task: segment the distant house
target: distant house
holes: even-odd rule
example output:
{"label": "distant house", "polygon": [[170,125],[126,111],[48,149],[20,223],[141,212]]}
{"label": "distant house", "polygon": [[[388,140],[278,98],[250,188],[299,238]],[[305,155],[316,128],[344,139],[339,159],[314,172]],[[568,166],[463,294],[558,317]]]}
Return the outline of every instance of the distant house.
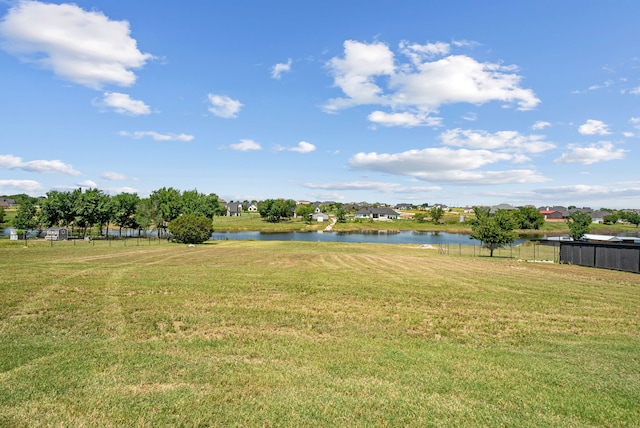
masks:
{"label": "distant house", "polygon": [[542,214],[546,221],[563,221],[568,219],[570,214],[569,210],[565,207],[561,206],[542,206],[538,207],[538,211]]}
{"label": "distant house", "polygon": [[357,211],[354,215],[355,218],[371,219],[376,220],[389,220],[398,219],[400,216],[400,214],[390,208],[365,208]]}
{"label": "distant house", "polygon": [[564,215],[560,211],[554,210],[539,210],[540,214],[542,214],[545,220],[548,221],[564,221],[565,219]]}
{"label": "distant house", "polygon": [[395,206],[395,209],[402,210],[410,210],[414,208],[414,206],[413,204],[405,203],[400,203]]}
{"label": "distant house", "polygon": [[258,208],[256,204],[252,203],[248,206],[247,211],[250,212],[257,212],[258,210]]}
{"label": "distant house", "polygon": [[69,238],[69,234],[68,229],[64,228],[47,228],[46,231],[45,239],[49,241],[57,241],[66,240]]}
{"label": "distant house", "polygon": [[324,222],[329,220],[329,216],[327,214],[320,212],[316,212],[311,215],[312,221],[320,222]]}
{"label": "distant house", "polygon": [[592,223],[601,224],[599,223],[604,223],[604,217],[608,216],[612,214],[611,212],[603,211],[591,211],[593,212],[589,213],[592,218]]}
{"label": "distant house", "polygon": [[0,198],[0,207],[3,208],[8,208],[16,205],[16,203],[14,199],[6,198]]}
{"label": "distant house", "polygon": [[499,210],[508,210],[510,211],[517,210],[517,208],[509,204],[504,203],[502,204],[491,206],[490,211],[491,214],[493,214],[497,212]]}
{"label": "distant house", "polygon": [[224,208],[225,206],[226,212],[225,216],[241,216],[243,210],[242,208],[242,204],[240,203],[223,203]]}

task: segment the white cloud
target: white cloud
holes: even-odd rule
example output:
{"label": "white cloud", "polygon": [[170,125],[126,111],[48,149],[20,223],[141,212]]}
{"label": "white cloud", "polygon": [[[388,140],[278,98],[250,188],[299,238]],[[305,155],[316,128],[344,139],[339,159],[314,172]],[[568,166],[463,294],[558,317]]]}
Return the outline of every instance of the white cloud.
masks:
{"label": "white cloud", "polygon": [[237,151],[243,151],[260,150],[262,149],[261,145],[252,140],[248,139],[242,139],[240,143],[230,145],[230,148]]}
{"label": "white cloud", "polygon": [[107,171],[101,174],[101,178],[112,181],[118,181],[129,180],[129,177],[128,177],[124,174],[119,173],[110,171]]}
{"label": "white cloud", "polygon": [[81,174],[80,172],[76,170],[70,165],[58,160],[37,160],[25,162],[19,157],[11,155],[0,155],[0,168],[15,169],[20,169],[25,171],[43,173],[56,173],[77,176]]}
{"label": "white cloud", "polygon": [[608,125],[601,121],[597,120],[589,119],[584,124],[580,126],[578,130],[580,134],[585,135],[607,135],[611,133],[608,128]]}
{"label": "white cloud", "polygon": [[103,95],[103,101],[97,105],[108,107],[114,109],[117,113],[135,116],[142,115],[146,115],[151,113],[150,107],[140,100],[134,100],[127,94],[112,92],[105,92]]}
{"label": "white cloud", "polygon": [[324,108],[328,111],[336,111],[343,108],[366,104],[387,104],[383,100],[381,95],[383,91],[374,81],[375,76],[390,76],[395,72],[394,55],[385,44],[377,42],[369,44],[348,40],[344,42],[344,59],[335,57],[330,60],[328,65],[334,78],[334,85],[342,90],[347,97],[330,100]]}
{"label": "white cloud", "polygon": [[521,156],[508,153],[500,153],[487,150],[477,150],[441,148],[428,148],[420,150],[412,150],[394,154],[358,153],[349,160],[349,165],[356,169],[369,170],[397,175],[410,176],[424,181],[460,184],[496,184],[538,182],[547,179],[532,170],[481,171],[477,169],[490,164],[505,161],[517,162],[521,160]]}
{"label": "white cloud", "polygon": [[554,144],[545,141],[545,136],[539,135],[522,135],[516,131],[499,131],[493,134],[482,130],[470,130],[454,129],[443,132],[440,137],[444,145],[477,149],[496,150],[508,152],[525,153],[540,153],[555,148]]}
{"label": "white cloud", "polygon": [[218,95],[214,94],[208,94],[208,99],[210,103],[208,110],[216,116],[223,118],[236,118],[238,115],[240,110],[243,105],[242,103],[227,96]]}
{"label": "white cloud", "polygon": [[185,134],[163,134],[153,131],[137,131],[133,132],[121,131],[118,135],[131,137],[137,139],[141,139],[144,137],[150,137],[157,141],[179,141],[188,142],[194,139],[195,137],[191,135]]}
{"label": "white cloud", "polygon": [[142,67],[153,55],[138,51],[136,40],[130,37],[129,23],[125,21],[112,21],[102,13],[97,11],[86,11],[73,4],[52,4],[33,1],[21,1],[11,8],[0,25],[0,35],[5,41],[2,48],[28,62],[32,62],[52,71],[61,78],[92,88],[99,89],[106,84],[129,86],[135,82],[137,76],[130,70]]}
{"label": "white cloud", "polygon": [[541,199],[559,200],[564,202],[569,201],[581,200],[585,201],[606,200],[610,201],[628,198],[636,198],[640,196],[640,182],[622,182],[620,183],[612,183],[605,185],[583,185],[581,184],[537,189],[533,191]]}
{"label": "white cloud", "polygon": [[287,62],[288,63],[279,63],[273,66],[271,76],[275,79],[280,79],[282,74],[288,72],[290,72],[292,63],[292,59],[290,57]]}
{"label": "white cloud", "polygon": [[631,89],[629,92],[634,95],[640,95],[640,87],[636,87],[636,88]]}
{"label": "white cloud", "polygon": [[415,126],[425,124],[425,121],[408,120],[399,114],[408,112],[415,117],[423,117],[435,113],[442,105],[460,103],[482,104],[493,100],[517,105],[519,110],[528,110],[537,106],[539,100],[531,90],[520,87],[521,77],[513,72],[517,68],[496,63],[481,63],[466,55],[450,55],[434,61],[428,61],[432,56],[448,54],[450,46],[444,43],[421,45],[404,42],[400,43],[400,51],[411,58],[409,63],[397,63],[394,54],[385,43],[377,42],[368,44],[347,39],[344,43],[344,54],[342,58],[333,57],[327,65],[334,79],[334,85],[342,90],[345,97],[331,99],[324,106],[325,111],[332,112],[359,105],[378,105],[391,107],[395,112],[385,117],[381,111],[369,116],[385,126]]}
{"label": "white cloud", "polygon": [[316,150],[316,146],[312,144],[305,141],[300,141],[297,146],[293,147],[288,150],[291,151],[301,153],[308,153],[312,152]]}
{"label": "white cloud", "polygon": [[449,53],[450,49],[450,44],[442,42],[430,43],[422,45],[415,43],[410,43],[407,41],[402,41],[399,46],[400,52],[407,56],[416,67],[426,60],[431,59],[437,56],[443,56]]}
{"label": "white cloud", "polygon": [[471,121],[472,122],[477,120],[478,118],[478,117],[477,113],[473,112],[467,112],[466,114],[462,116],[462,119],[467,121]]}
{"label": "white cloud", "polygon": [[629,121],[636,129],[640,129],[640,117],[632,117]]}
{"label": "white cloud", "polygon": [[626,151],[622,149],[616,149],[612,142],[599,142],[585,147],[577,145],[569,145],[570,152],[566,153],[563,153],[560,158],[556,159],[554,163],[577,163],[587,165],[602,161],[606,161],[622,159],[624,158]]}
{"label": "white cloud", "polygon": [[7,189],[2,192],[5,193],[12,193],[15,191],[29,193],[41,191],[43,187],[39,182],[32,180],[14,180],[0,179],[0,189]]}
{"label": "white cloud", "polygon": [[532,129],[535,130],[539,130],[543,129],[547,127],[551,127],[553,125],[549,122],[545,121],[537,121],[532,125]]}
{"label": "white cloud", "polygon": [[378,191],[382,193],[419,193],[432,192],[441,190],[441,187],[437,186],[405,186],[398,183],[379,182],[359,181],[354,182],[336,183],[308,183],[302,184],[305,188],[313,189],[347,191],[356,190],[354,191],[369,190]]}
{"label": "white cloud", "polygon": [[91,180],[84,180],[84,181],[77,183],[78,188],[79,187],[86,188],[97,188],[97,183]]}
{"label": "white cloud", "polygon": [[632,132],[625,131],[627,132],[623,132],[623,136],[628,138],[633,137],[636,135]]}
{"label": "white cloud", "polygon": [[380,111],[375,111],[368,115],[368,120],[373,123],[376,124],[389,127],[394,126],[413,127],[418,126],[427,126],[436,127],[442,125],[442,118],[430,116],[424,113],[413,113],[409,112],[395,113],[387,113]]}

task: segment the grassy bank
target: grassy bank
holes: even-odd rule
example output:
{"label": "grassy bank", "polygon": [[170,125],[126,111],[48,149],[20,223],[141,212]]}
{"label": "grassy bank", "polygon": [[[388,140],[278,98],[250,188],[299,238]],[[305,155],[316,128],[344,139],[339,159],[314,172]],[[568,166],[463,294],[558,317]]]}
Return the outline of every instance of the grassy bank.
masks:
{"label": "grassy bank", "polygon": [[639,275],[548,263],[526,263],[507,258],[449,257],[416,246],[324,243],[221,241],[192,248],[162,243],[147,246],[67,245],[1,246],[0,252],[0,426],[528,426],[640,426],[640,300]]}

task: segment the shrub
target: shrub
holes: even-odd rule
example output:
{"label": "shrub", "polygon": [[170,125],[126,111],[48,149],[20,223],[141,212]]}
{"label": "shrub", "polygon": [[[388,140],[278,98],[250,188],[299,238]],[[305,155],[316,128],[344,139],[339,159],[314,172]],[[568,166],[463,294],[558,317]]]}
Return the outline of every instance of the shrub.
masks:
{"label": "shrub", "polygon": [[208,240],[213,232],[213,225],[212,220],[206,217],[194,215],[182,215],[170,222],[169,232],[173,241],[189,244],[199,244]]}

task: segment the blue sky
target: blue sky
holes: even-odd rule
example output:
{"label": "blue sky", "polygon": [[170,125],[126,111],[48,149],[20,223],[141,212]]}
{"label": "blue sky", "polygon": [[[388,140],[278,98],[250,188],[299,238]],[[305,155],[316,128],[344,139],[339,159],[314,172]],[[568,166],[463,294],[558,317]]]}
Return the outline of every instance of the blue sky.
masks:
{"label": "blue sky", "polygon": [[211,1],[78,1],[74,3],[0,0],[0,194],[26,193],[36,196],[52,190],[97,187],[111,194],[136,191],[142,197],[163,186],[216,194],[227,200],[278,198],[341,201],[440,203],[457,206],[498,203],[629,208],[640,208],[640,3],[626,0],[607,3],[592,1],[450,1]]}

